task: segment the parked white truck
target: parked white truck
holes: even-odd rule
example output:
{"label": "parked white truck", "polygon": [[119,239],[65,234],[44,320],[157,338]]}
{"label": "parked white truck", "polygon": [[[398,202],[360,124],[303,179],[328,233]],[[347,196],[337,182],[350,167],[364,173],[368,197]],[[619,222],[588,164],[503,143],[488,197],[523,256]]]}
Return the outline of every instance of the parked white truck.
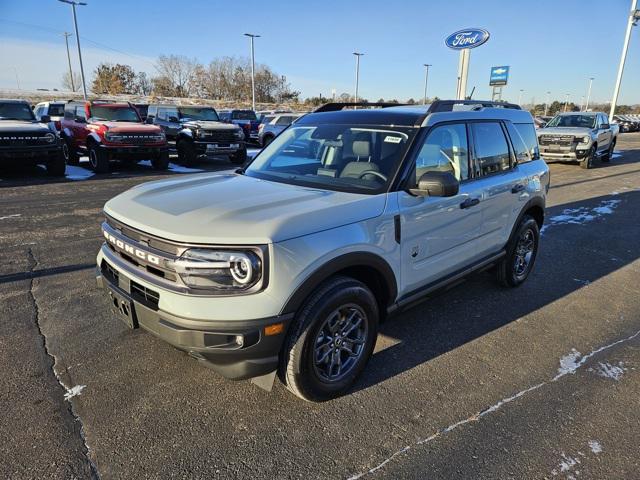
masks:
{"label": "parked white truck", "polygon": [[545,127],[537,130],[540,152],[545,161],[578,161],[581,167],[587,169],[592,168],[594,161],[598,158],[603,162],[609,162],[613,154],[619,130],[618,125],[610,124],[606,114],[599,112],[571,112],[557,115],[547,123]]}

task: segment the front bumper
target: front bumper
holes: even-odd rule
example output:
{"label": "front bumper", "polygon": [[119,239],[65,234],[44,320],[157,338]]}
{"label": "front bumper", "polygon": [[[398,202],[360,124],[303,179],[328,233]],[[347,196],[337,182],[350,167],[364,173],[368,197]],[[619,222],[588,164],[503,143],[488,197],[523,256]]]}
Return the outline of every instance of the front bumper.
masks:
{"label": "front bumper", "polygon": [[[231,143],[216,142],[194,141],[196,151],[199,156],[208,155],[213,155],[234,154],[247,148],[244,141],[239,141]],[[232,145],[237,145],[236,147],[232,147]]]}
{"label": "front bumper", "polygon": [[160,145],[135,145],[131,146],[127,145],[109,145],[103,144],[99,146],[101,150],[105,151],[110,159],[115,158],[132,159],[143,160],[163,153],[168,151],[168,144]]}
{"label": "front bumper", "polygon": [[6,147],[0,148],[0,159],[6,160],[11,159],[28,159],[37,161],[41,160],[45,162],[57,159],[58,156],[61,155],[61,147],[58,145],[47,145],[43,146],[26,146]]}
{"label": "front bumper", "polygon": [[539,145],[540,154],[545,160],[568,161],[580,161],[586,157],[591,147],[591,144],[577,144],[579,145],[565,146],[550,146],[552,147]]}
{"label": "front bumper", "polygon": [[[111,301],[117,305],[120,298],[131,304],[133,308],[129,318],[125,321],[135,328],[139,326],[193,357],[201,361],[228,379],[239,380],[265,375],[276,370],[278,366],[279,355],[287,329],[293,317],[293,314],[258,319],[226,321],[222,320],[198,320],[169,313],[158,308],[158,298],[164,293],[159,289],[155,291],[130,278],[114,268],[107,259],[102,258],[96,272],[97,285],[110,293]],[[265,335],[265,327],[283,322],[282,334]],[[214,309],[219,299],[210,298],[211,308]]]}

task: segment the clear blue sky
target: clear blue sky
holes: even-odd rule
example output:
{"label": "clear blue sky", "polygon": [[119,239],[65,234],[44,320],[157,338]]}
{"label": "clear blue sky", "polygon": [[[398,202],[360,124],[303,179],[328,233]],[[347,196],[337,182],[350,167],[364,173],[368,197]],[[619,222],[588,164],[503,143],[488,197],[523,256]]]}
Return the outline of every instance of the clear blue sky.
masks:
{"label": "clear blue sky", "polygon": [[[243,32],[254,32],[263,35],[256,42],[256,60],[287,76],[293,87],[307,96],[354,90],[354,49],[362,52],[360,93],[367,98],[421,98],[424,78],[423,62],[432,64],[428,94],[451,98],[455,94],[458,54],[444,46],[443,39],[455,30],[470,27],[486,28],[492,35],[488,43],[472,51],[469,88],[476,86],[475,98],[489,98],[488,76],[491,65],[511,65],[511,79],[504,96],[516,101],[520,89],[524,89],[523,101],[543,102],[548,89],[556,99],[563,100],[567,92],[577,104],[586,93],[589,76],[595,77],[592,96],[595,101],[607,101],[611,98],[631,0],[467,0],[445,1],[418,0],[400,1],[379,0],[310,2],[282,0],[261,1],[149,0],[86,0],[89,6],[78,8],[81,37],[85,39],[87,69],[92,69],[100,60],[126,62],[153,75],[153,60],[160,54],[184,54],[205,63],[217,56],[248,56],[249,46]],[[57,87],[67,66],[62,31],[73,31],[70,7],[55,0],[0,0],[0,87],[16,87],[16,72],[22,88]],[[634,28],[619,103],[640,103],[640,27]],[[15,21],[47,28],[20,25]]]}

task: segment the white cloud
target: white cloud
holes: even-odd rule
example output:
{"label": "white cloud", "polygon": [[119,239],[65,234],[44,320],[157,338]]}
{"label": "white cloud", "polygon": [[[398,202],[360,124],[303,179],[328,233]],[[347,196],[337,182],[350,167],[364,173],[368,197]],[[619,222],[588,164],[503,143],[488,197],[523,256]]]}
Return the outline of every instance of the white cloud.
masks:
{"label": "white cloud", "polygon": [[[16,73],[22,89],[53,88],[61,88],[61,77],[68,69],[66,50],[64,42],[56,43],[32,41],[12,38],[0,38],[0,63],[3,67],[0,71],[0,87],[7,88],[17,88]],[[137,71],[144,71],[151,74],[154,72],[154,58],[136,55],[132,56],[89,46],[85,42],[82,46],[83,61],[87,84],[89,89],[94,69],[102,62],[128,64]],[[79,72],[79,62],[74,38],[70,38],[70,46],[72,66],[73,70]]]}

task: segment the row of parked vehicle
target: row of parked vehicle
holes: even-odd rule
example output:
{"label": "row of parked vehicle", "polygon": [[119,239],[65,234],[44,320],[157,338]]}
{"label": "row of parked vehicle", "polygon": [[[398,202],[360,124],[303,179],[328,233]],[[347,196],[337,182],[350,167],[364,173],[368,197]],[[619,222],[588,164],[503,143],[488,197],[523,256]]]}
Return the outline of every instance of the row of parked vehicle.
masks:
{"label": "row of parked vehicle", "polygon": [[630,114],[628,115],[614,115],[612,123],[617,124],[619,127],[621,133],[634,132],[640,131],[640,114]]}
{"label": "row of parked vehicle", "polygon": [[247,159],[247,144],[254,143],[263,146],[269,143],[299,115],[290,112],[270,111],[256,113],[252,110],[235,109],[216,111],[212,106],[186,106],[167,104],[136,104],[106,100],[40,102],[32,108],[25,100],[0,100],[0,156],[4,159],[12,159],[24,163],[44,164],[51,175],[64,176],[66,165],[77,165],[81,156],[88,156],[91,168],[97,173],[108,172],[112,160],[131,162],[150,160],[153,167],[159,170],[168,168],[170,151],[176,152],[181,163],[188,165],[205,156],[227,155],[233,164],[242,165]]}

